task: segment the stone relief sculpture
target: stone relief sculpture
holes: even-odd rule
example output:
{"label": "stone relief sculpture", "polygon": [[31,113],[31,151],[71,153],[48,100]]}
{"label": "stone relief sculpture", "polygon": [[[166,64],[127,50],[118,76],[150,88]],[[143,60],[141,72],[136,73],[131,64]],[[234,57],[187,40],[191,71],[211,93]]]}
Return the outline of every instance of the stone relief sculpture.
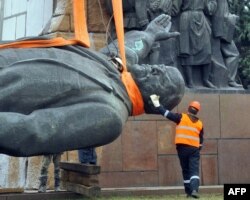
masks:
{"label": "stone relief sculpture", "polygon": [[[141,30],[145,29],[149,22],[147,14],[147,0],[125,0],[127,1],[122,1],[123,5],[124,21],[124,26],[125,32],[129,31],[130,30]],[[113,14],[112,5],[112,0],[106,0],[105,3],[108,12],[111,16]]]}
{"label": "stone relief sculpture", "polygon": [[216,0],[175,0],[173,3],[176,12],[180,12],[180,20],[179,24],[180,40],[179,42],[180,46],[179,50],[180,62],[183,68],[185,78],[187,87],[192,88],[196,86],[194,82],[193,68],[196,66],[201,69],[201,77],[203,85],[210,88],[215,88],[215,86],[210,82],[209,78],[211,66],[211,29],[209,24],[206,18],[205,13],[211,15],[216,11]]}
{"label": "stone relief sculpture", "polygon": [[171,15],[172,4],[172,0],[148,0],[148,14],[150,21],[152,20],[160,14],[164,13],[167,14]]}
{"label": "stone relief sculpture", "polygon": [[[102,49],[100,53],[77,45],[52,48],[23,48],[0,49],[0,82],[1,86],[0,97],[0,153],[16,156],[30,156],[57,153],[65,151],[104,145],[111,142],[119,136],[125,123],[137,105],[129,97],[121,78],[121,72],[116,68],[118,64],[111,61],[109,56],[114,44],[110,44],[107,48]],[[184,93],[185,85],[181,74],[176,68],[160,65],[138,65],[139,61],[147,55],[155,41],[177,36],[179,34],[167,32],[165,27],[169,26],[171,17],[167,15],[160,15],[149,23],[145,31],[132,31],[125,34],[128,68],[140,92],[139,100],[145,113],[157,113],[149,98],[150,94],[155,93],[161,96],[161,104],[168,109],[175,107],[180,101]]]}
{"label": "stone relief sculpture", "polygon": [[238,16],[230,13],[227,0],[217,0],[217,7],[216,11],[212,17],[212,26],[213,38],[212,43],[213,47],[212,62],[212,72],[213,70],[212,76],[214,80],[218,85],[234,87],[241,87],[240,83],[239,85],[235,80],[236,79],[237,71],[239,63],[239,53],[237,48],[233,40],[233,37]]}
{"label": "stone relief sculpture", "polygon": [[[241,87],[235,79],[237,73],[239,57],[239,53],[233,41],[233,35],[237,17],[229,12],[227,0],[217,1],[219,0],[148,0],[144,1],[138,0],[130,0],[128,1],[123,1],[124,11],[125,30],[143,30],[146,24],[160,14],[165,13],[172,16],[174,23],[172,27],[172,31],[180,31],[180,37],[176,38],[172,38],[166,41],[159,41],[154,44],[148,56],[141,62],[143,63],[171,65],[177,67],[181,72],[185,78],[186,86],[193,89],[206,87],[212,89],[216,89],[232,87]],[[111,8],[111,1],[109,0],[106,3],[109,8]],[[111,14],[113,9],[109,9]],[[167,51],[168,56],[164,56]]]}
{"label": "stone relief sculpture", "polygon": [[[154,19],[158,16],[162,14],[166,14],[171,15],[172,4],[172,0],[129,0],[127,1],[123,1],[124,19],[124,28],[125,32],[132,30],[144,30],[148,23]],[[148,56],[141,62],[143,63],[154,64],[159,64],[163,62],[160,62],[160,43],[166,43],[170,41],[171,39],[167,41],[161,41],[155,42],[151,49],[151,51]],[[108,11],[111,16],[113,12],[112,9],[112,2],[113,1],[110,0],[106,1],[106,6]],[[111,35],[114,35],[114,29],[112,26],[111,31]],[[164,46],[169,45],[173,45],[171,44],[164,44]],[[168,65],[171,63],[164,63]],[[174,56],[168,56],[170,58]],[[171,27],[170,25],[169,28]],[[168,48],[170,47],[165,47]]]}
{"label": "stone relief sculpture", "polygon": [[[124,31],[125,33],[131,30],[144,30],[147,26],[149,22],[146,11],[147,9],[147,1],[145,0],[129,0],[125,1],[122,1],[123,11],[123,17]],[[109,29],[110,36],[109,41],[116,39],[116,34],[114,22],[115,21],[111,21]],[[106,9],[109,15],[113,16],[112,0],[105,0],[105,5],[107,9]]]}
{"label": "stone relief sculpture", "polygon": [[[147,7],[147,12],[148,20],[151,21],[161,14],[166,14],[171,15],[172,4],[172,0],[148,0]],[[145,62],[147,62],[151,64],[158,64],[162,63],[160,59],[161,54],[160,56],[161,51],[165,51],[163,52],[165,53],[167,49],[168,54],[172,54],[172,52],[168,50],[171,48],[172,44],[171,39],[167,40],[169,41],[161,41],[155,42],[152,48],[148,58]],[[168,58],[172,58],[174,56],[169,55]],[[165,63],[168,65],[173,64],[171,63]]]}

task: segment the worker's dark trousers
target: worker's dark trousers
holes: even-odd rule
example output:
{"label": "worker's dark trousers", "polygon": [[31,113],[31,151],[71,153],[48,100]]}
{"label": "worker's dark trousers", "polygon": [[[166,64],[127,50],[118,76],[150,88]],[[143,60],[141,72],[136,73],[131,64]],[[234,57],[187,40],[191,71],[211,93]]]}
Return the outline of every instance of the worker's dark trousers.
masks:
{"label": "worker's dark trousers", "polygon": [[95,149],[96,148],[84,148],[86,149],[82,149],[78,150],[78,156],[80,163],[87,164],[92,164],[96,165],[97,163],[97,155]]}
{"label": "worker's dark trousers", "polygon": [[180,162],[182,170],[183,177],[184,181],[184,185],[186,194],[190,195],[193,190],[196,190],[198,193],[199,185],[199,165],[200,155],[199,148],[194,147],[185,145],[177,145],[177,149],[178,155]]}

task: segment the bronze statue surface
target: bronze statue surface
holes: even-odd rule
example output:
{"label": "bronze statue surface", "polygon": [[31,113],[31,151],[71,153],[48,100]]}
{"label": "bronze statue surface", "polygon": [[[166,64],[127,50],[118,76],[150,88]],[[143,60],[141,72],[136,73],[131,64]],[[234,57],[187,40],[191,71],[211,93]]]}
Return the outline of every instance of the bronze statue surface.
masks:
{"label": "bronze statue surface", "polygon": [[[0,153],[16,156],[28,156],[57,153],[65,151],[100,146],[111,142],[119,136],[125,123],[132,112],[132,104],[127,92],[120,78],[121,74],[110,60],[107,49],[103,49],[100,53],[75,45],[55,48],[0,49],[0,86]],[[129,52],[128,61],[128,69],[131,73],[141,93],[144,104],[145,113],[157,113],[149,98],[150,94],[155,93],[162,96],[161,104],[170,110],[179,103],[184,93],[184,82],[181,74],[176,68],[163,65],[138,65],[134,60],[139,60],[149,52],[154,41],[179,35],[175,33],[169,33],[165,28],[169,25],[171,17],[165,15],[161,15],[150,23],[145,31],[133,31],[126,34],[126,48]],[[139,49],[137,43],[141,44]]]}

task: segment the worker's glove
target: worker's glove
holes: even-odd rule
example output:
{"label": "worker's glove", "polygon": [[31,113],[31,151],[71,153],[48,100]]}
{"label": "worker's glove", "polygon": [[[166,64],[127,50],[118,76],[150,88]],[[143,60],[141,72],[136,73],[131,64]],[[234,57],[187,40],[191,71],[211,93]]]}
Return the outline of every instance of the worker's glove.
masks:
{"label": "worker's glove", "polygon": [[199,146],[199,151],[203,150],[202,149],[202,145]]}
{"label": "worker's glove", "polygon": [[159,99],[161,97],[154,94],[152,95],[150,95],[151,100],[153,103],[154,107],[157,107],[155,108],[160,107],[160,104]]}

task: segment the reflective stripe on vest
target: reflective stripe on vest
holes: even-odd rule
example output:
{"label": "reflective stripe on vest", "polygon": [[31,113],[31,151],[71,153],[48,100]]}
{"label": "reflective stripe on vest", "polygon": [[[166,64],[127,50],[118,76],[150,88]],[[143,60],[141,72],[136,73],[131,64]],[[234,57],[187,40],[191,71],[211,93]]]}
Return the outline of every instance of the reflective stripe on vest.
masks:
{"label": "reflective stripe on vest", "polygon": [[200,139],[199,137],[200,132],[202,129],[202,123],[199,119],[197,122],[192,122],[188,115],[184,113],[182,113],[182,117],[180,122],[176,127],[176,133],[175,140],[175,144],[186,144],[192,146],[199,147],[200,143]]}

